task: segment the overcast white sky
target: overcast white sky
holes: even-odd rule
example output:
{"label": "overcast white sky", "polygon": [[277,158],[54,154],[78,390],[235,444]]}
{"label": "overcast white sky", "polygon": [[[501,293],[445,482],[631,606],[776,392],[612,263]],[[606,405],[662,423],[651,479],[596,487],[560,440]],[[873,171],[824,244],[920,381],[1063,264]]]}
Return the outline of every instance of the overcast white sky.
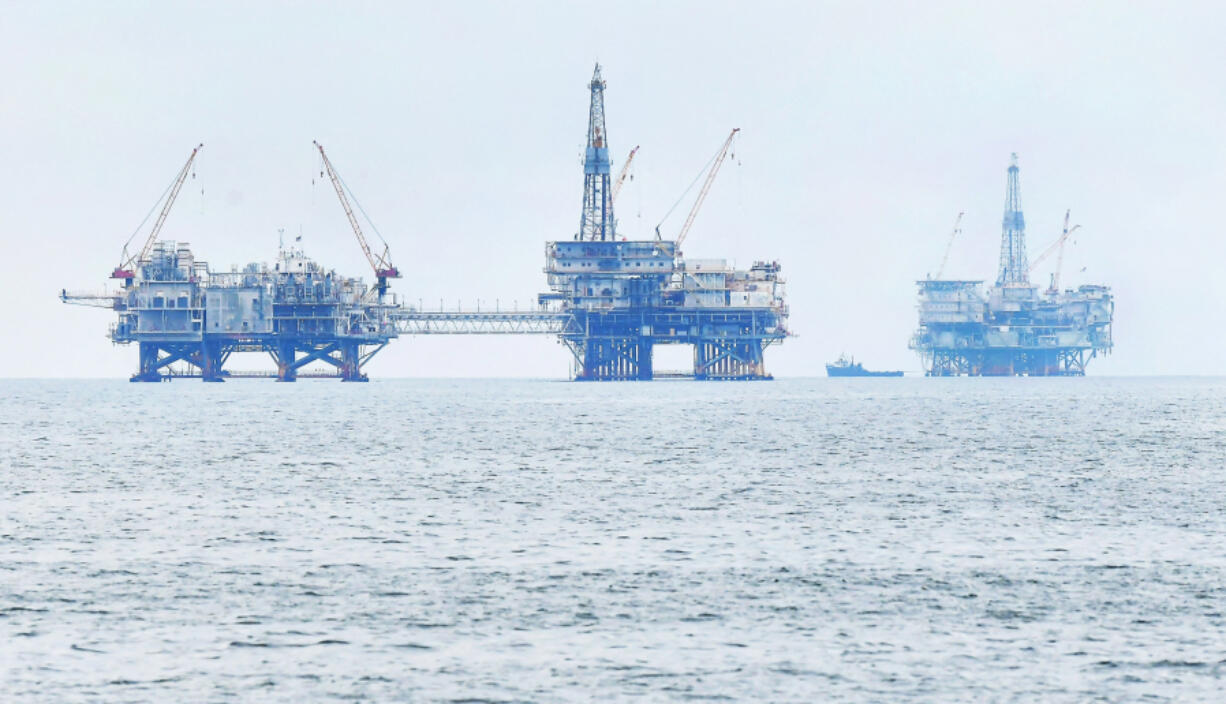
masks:
{"label": "overcast white sky", "polygon": [[[779,260],[786,270],[795,338],[768,352],[767,367],[778,376],[817,375],[844,350],[876,368],[920,368],[906,343],[916,324],[914,280],[936,270],[955,215],[967,211],[946,275],[995,278],[1008,153],[1018,151],[1031,257],[1057,237],[1066,207],[1082,227],[1066,257],[1065,282],[1110,284],[1117,298],[1116,353],[1091,365],[1094,375],[1226,372],[1226,291],[1221,210],[1226,184],[1226,12],[1222,3],[879,3],[704,3],[302,3],[0,3],[0,276],[10,301],[1,311],[0,376],[128,376],[136,365],[136,350],[104,339],[111,312],[61,305],[59,289],[101,289],[126,240],[198,141],[206,148],[164,231],[218,268],[275,257],[279,229],[303,233],[309,254],[344,273],[370,275],[331,191],[318,177],[317,138],[391,245],[395,262],[406,275],[393,289],[411,300],[524,304],[545,288],[543,242],[571,237],[579,220],[588,79],[596,59],[604,65],[609,138],[618,163],[635,144],[643,146],[617,208],[622,234],[646,236],[734,126],[744,131],[685,244],[688,256]],[[373,376],[566,376],[569,354],[551,338],[438,337],[399,339],[367,367]]]}

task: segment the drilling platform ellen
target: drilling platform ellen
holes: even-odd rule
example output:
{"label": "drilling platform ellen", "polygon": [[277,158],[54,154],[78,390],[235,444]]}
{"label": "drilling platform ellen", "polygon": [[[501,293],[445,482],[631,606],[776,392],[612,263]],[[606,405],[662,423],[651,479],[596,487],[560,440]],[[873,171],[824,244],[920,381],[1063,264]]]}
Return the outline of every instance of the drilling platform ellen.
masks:
{"label": "drilling platform ellen", "polygon": [[[677,237],[632,241],[619,235],[612,205],[638,147],[631,151],[617,179],[612,179],[604,106],[605,84],[598,64],[590,80],[582,207],[579,227],[572,239],[546,242],[545,253],[548,292],[539,295],[535,310],[423,310],[397,302],[387,280],[402,277],[387,248],[373,250],[350,204],[352,196],[319,143],[315,144],[355,236],[376,277],[373,287],[320,266],[298,249],[282,247],[275,265],[251,264],[239,271],[215,272],[194,257],[188,244],[159,239],[164,223],[201,147],[195,149],[168,189],[159,215],[141,249],[129,257],[126,246],[112,278],[122,281],[122,289],[102,295],[61,292],[63,302],[114,309],[119,318],[109,332],[113,343],[139,345],[139,367],[131,381],[164,381],[183,376],[215,381],[241,376],[265,376],[288,382],[307,376],[331,376],[346,381],[366,381],[362,366],[398,335],[457,334],[545,334],[558,336],[572,354],[574,380],[648,380],[656,377],[651,354],[657,344],[681,344],[694,346],[693,379],[705,380],[771,379],[764,366],[764,350],[789,336],[781,266],[775,261],[759,261],[740,271],[719,259],[685,259],[680,250],[739,129],[734,129],[714,157],[693,206]],[[239,373],[223,369],[233,352],[265,352],[277,365],[274,373]],[[317,362],[331,367],[327,373],[309,372],[304,367]]]}
{"label": "drilling platform ellen", "polygon": [[[909,345],[921,355],[927,376],[1082,376],[1090,359],[1111,352],[1114,303],[1109,286],[1084,284],[1073,290],[1059,288],[1064,246],[1077,226],[1069,227],[1069,215],[1066,211],[1063,231],[1056,241],[1032,263],[1027,260],[1024,217],[1021,206],[1017,154],[1013,154],[1008,170],[998,278],[985,297],[981,280],[954,280],[941,278],[954,237],[960,231],[956,223],[937,277],[919,281],[919,327]],[[1057,263],[1048,288],[1041,293],[1028,277],[1051,253],[1057,253]]]}

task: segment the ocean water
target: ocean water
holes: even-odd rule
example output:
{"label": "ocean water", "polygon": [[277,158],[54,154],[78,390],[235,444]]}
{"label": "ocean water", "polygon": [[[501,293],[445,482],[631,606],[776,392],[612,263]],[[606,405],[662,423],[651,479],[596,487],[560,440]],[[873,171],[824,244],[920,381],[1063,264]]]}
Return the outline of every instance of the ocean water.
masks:
{"label": "ocean water", "polygon": [[1092,377],[1083,379],[810,379],[756,383],[377,380],[361,386],[328,381],[131,384],[121,381],[0,381],[0,698],[4,701],[923,701],[1221,701],[1226,682],[1226,379]]}

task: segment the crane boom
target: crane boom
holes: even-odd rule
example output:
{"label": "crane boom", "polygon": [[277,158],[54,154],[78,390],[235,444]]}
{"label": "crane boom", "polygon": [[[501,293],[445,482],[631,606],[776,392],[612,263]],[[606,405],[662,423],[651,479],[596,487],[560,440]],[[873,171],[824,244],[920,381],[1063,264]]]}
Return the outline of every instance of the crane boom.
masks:
{"label": "crane boom", "polygon": [[951,233],[937,274],[936,279],[941,280],[956,236],[961,232],[960,224],[965,212],[959,212],[956,219],[953,229]]}
{"label": "crane boom", "polygon": [[1029,267],[1029,272],[1033,272],[1040,264],[1054,252],[1058,252],[1057,266],[1052,279],[1051,290],[1058,290],[1060,275],[1060,270],[1062,265],[1064,246],[1071,234],[1081,227],[1077,224],[1070,228],[1069,223],[1071,211],[1067,209],[1062,232],[1059,238],[1034,260]]}
{"label": "crane boom", "polygon": [[611,190],[611,200],[615,201],[618,194],[628,174],[629,168],[640,146],[636,145],[630,152],[625,163],[624,163],[619,175]]}
{"label": "crane boom", "polygon": [[314,140],[313,144],[317,147],[328,175],[332,183],[357,240],[373,270],[378,282],[377,288],[381,297],[386,290],[388,278],[400,278],[399,270],[391,263],[389,247],[385,244],[382,254],[375,255],[370,247],[350,204],[343,184],[338,174],[332,165],[321,144]]}
{"label": "crane boom", "polygon": [[727,154],[733,140],[740,128],[733,128],[714,160],[706,179],[688,216],[680,231],[676,240],[676,246],[678,250],[686,237],[707,194]]}
{"label": "crane boom", "polygon": [[111,279],[134,279],[136,266],[142,261],[146,260],[164,224],[182,186],[190,172],[191,166],[198,153],[204,147],[202,143],[193,149],[187,161],[175,178],[166,200],[142,248],[135,255],[129,256],[126,244],[121,255],[121,262],[111,274]]}

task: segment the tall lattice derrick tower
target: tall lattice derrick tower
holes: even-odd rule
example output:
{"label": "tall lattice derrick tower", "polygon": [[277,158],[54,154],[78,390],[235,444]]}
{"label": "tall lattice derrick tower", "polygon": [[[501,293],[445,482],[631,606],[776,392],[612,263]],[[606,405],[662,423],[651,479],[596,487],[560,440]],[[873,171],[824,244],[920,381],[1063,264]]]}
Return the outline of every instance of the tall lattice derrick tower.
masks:
{"label": "tall lattice derrick tower", "polygon": [[590,103],[586,150],[584,164],[584,194],[580,228],[576,236],[576,240],[595,241],[615,241],[615,224],[613,208],[607,133],[605,127],[604,100],[604,89],[606,85],[601,76],[600,66],[597,62],[590,85]]}
{"label": "tall lattice derrick tower", "polygon": [[1029,286],[1028,265],[1025,241],[1025,225],[1020,200],[1019,171],[1017,154],[1013,152],[1007,174],[1007,189],[1002,228],[1000,264],[997,282],[997,286]]}

